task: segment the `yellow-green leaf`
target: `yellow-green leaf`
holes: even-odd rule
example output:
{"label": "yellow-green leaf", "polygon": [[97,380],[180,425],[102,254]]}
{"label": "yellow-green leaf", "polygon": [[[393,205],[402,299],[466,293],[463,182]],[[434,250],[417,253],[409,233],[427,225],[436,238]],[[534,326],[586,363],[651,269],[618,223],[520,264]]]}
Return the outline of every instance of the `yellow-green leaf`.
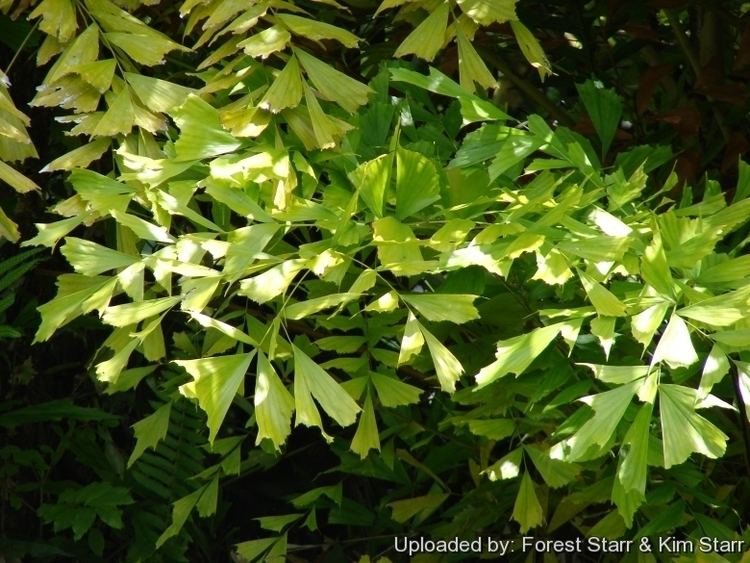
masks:
{"label": "yellow-green leaf", "polygon": [[274,25],[244,40],[237,44],[237,48],[242,48],[247,55],[251,57],[259,57],[263,59],[276,52],[284,50],[288,45],[291,39],[290,33],[285,29],[277,25]]}
{"label": "yellow-green leaf", "polygon": [[284,293],[291,282],[301,269],[304,268],[308,261],[299,259],[285,261],[256,276],[240,281],[240,287],[239,294],[249,297],[258,303],[262,304]]}
{"label": "yellow-green leaf", "polygon": [[258,425],[258,434],[256,440],[257,445],[265,438],[270,439],[276,449],[279,450],[291,432],[291,419],[294,408],[294,399],[278,377],[272,365],[259,349],[254,399],[256,421]]}
{"label": "yellow-green leaf", "polygon": [[207,423],[209,430],[209,442],[213,442],[233,400],[243,381],[255,352],[253,353],[203,358],[192,360],[177,360],[173,362],[182,367],[193,377],[193,381],[180,386],[180,391],[185,397],[197,399],[200,406],[207,414]]}
{"label": "yellow-green leaf", "polygon": [[519,523],[521,532],[524,533],[530,529],[541,525],[544,521],[544,515],[542,507],[538,499],[533,481],[526,471],[522,476],[517,497],[515,501],[512,515],[513,519]]}
{"label": "yellow-green leaf", "polygon": [[393,407],[417,403],[420,395],[423,391],[416,387],[401,381],[394,377],[390,377],[379,373],[371,372],[370,378],[375,388],[381,404],[386,407]]}
{"label": "yellow-green leaf", "polygon": [[258,104],[260,108],[276,113],[286,108],[292,108],[297,106],[301,101],[303,94],[303,84],[298,63],[297,58],[293,56],[289,60],[282,71],[278,74],[274,81]]}
{"label": "yellow-green leaf", "polygon": [[566,323],[559,323],[539,328],[528,333],[505,340],[499,341],[496,356],[497,360],[479,371],[475,378],[477,386],[485,386],[510,373],[518,375],[523,373],[538,355],[542,353],[563,328]]}
{"label": "yellow-green leaf", "polygon": [[14,189],[16,191],[20,193],[25,193],[36,190],[40,190],[40,187],[33,181],[4,162],[0,160],[0,181],[4,182]]}
{"label": "yellow-green leaf", "polygon": [[348,48],[355,48],[359,42],[359,38],[355,35],[339,27],[319,21],[286,13],[276,15],[276,19],[282,23],[295,34],[317,41],[325,39],[334,39]]}
{"label": "yellow-green leaf", "polygon": [[132,425],[136,440],[136,443],[126,465],[129,467],[144,453],[147,448],[155,449],[159,442],[165,439],[168,431],[171,408],[171,402],[167,402],[150,415],[136,423]]}
{"label": "yellow-green leaf", "polygon": [[727,436],[713,424],[695,412],[695,407],[699,399],[698,392],[693,389],[677,385],[667,384],[660,384],[659,391],[660,415],[663,440],[664,466],[668,468],[683,463],[693,453],[701,453],[706,456],[714,459],[723,455],[726,449]]}
{"label": "yellow-green leaf", "polygon": [[118,327],[122,327],[136,323],[159,314],[177,304],[182,298],[178,296],[173,297],[167,297],[107,307],[101,319],[107,324]]}
{"label": "yellow-green leaf", "polygon": [[454,392],[456,383],[464,372],[463,367],[456,357],[432,334],[420,325],[419,327],[430,352],[442,390],[450,393]]}
{"label": "yellow-green leaf", "polygon": [[137,257],[114,250],[91,241],[74,237],[68,237],[61,249],[62,253],[77,272],[90,276],[97,275],[106,271],[129,266],[138,261]]}
{"label": "yellow-green leaf", "polygon": [[600,315],[608,317],[612,317],[625,316],[626,310],[625,305],[613,294],[587,273],[579,271],[578,275],[591,303]]}
{"label": "yellow-green leaf", "polygon": [[426,319],[433,322],[446,321],[457,324],[462,324],[479,318],[479,313],[473,303],[477,296],[462,294],[402,294],[401,298],[409,305],[413,307]]}
{"label": "yellow-green leaf", "polygon": [[523,55],[532,66],[537,69],[541,79],[543,81],[547,75],[552,74],[551,67],[541,46],[532,33],[519,21],[511,19],[510,24]]}
{"label": "yellow-green leaf", "polygon": [[[324,370],[300,349],[295,346],[292,346],[294,356],[295,400],[297,400],[298,380],[302,383],[304,387],[315,399],[329,416],[342,426],[350,426],[356,419],[356,415],[361,409],[339,384]],[[300,412],[299,405],[297,409],[299,418]]]}
{"label": "yellow-green leaf", "polygon": [[58,170],[71,170],[74,168],[85,168],[93,161],[99,159],[110,146],[111,140],[107,138],[98,138],[89,143],[76,148],[55,159],[42,168],[39,172],[50,172]]}
{"label": "yellow-green leaf", "polygon": [[153,66],[163,64],[166,53],[180,48],[180,45],[171,40],[159,33],[135,33],[109,32],[104,35],[107,40],[115,46],[121,49],[136,62],[148,66]]}
{"label": "yellow-green leaf", "polygon": [[487,26],[493,23],[502,23],[517,19],[515,8],[517,0],[457,0],[458,5],[464,13],[477,23],[483,26]]}
{"label": "yellow-green leaf", "polygon": [[310,80],[318,92],[324,99],[333,101],[350,113],[354,112],[361,106],[367,103],[368,97],[372,90],[367,86],[350,77],[304,51],[299,49],[295,49],[295,54]]}
{"label": "yellow-green leaf", "polygon": [[685,322],[678,315],[673,314],[658,343],[652,358],[652,366],[661,361],[665,362],[672,368],[687,367],[698,361],[698,357],[693,346],[689,331]]}
{"label": "yellow-green leaf", "polygon": [[394,53],[394,57],[402,57],[408,54],[413,54],[427,61],[432,61],[442,47],[445,41],[448,20],[449,8],[448,3],[442,3],[433,11],[407,36]]}
{"label": "yellow-green leaf", "polygon": [[42,18],[39,24],[39,28],[47,34],[56,37],[61,43],[65,43],[73,37],[77,28],[77,17],[74,4],[69,0],[44,0],[28,15],[28,19]]}
{"label": "yellow-green leaf", "polygon": [[161,112],[166,112],[183,103],[187,99],[190,94],[194,94],[194,90],[162,79],[146,76],[142,74],[125,72],[123,76],[144,106],[154,111]]}
{"label": "yellow-green leaf", "polygon": [[470,92],[475,92],[475,84],[479,84],[482,88],[487,89],[497,87],[497,82],[472,44],[461,29],[457,24],[456,29],[456,33],[458,49],[459,72],[460,82],[461,86]]}
{"label": "yellow-green leaf", "polygon": [[409,313],[404,329],[398,360],[398,365],[408,363],[412,357],[420,352],[424,343],[424,339],[421,330],[421,326],[413,314]]}
{"label": "yellow-green leaf", "polygon": [[369,392],[368,392],[356,432],[351,443],[351,450],[359,455],[362,460],[367,456],[370,450],[375,450],[380,451],[380,440],[371,397]]}
{"label": "yellow-green leaf", "polygon": [[[600,449],[607,444],[641,384],[638,380],[632,382],[598,394],[585,397],[580,400],[590,406],[594,411],[594,416],[584,423],[574,435],[555,447],[555,458],[561,457],[570,461],[585,460],[593,450],[594,455],[600,454]],[[561,448],[562,455],[557,455]]]}

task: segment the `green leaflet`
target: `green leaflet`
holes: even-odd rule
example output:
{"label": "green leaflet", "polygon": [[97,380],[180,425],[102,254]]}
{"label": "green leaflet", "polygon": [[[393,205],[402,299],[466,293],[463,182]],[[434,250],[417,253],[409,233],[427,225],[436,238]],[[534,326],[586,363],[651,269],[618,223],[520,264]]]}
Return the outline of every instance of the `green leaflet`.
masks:
{"label": "green leaflet", "polygon": [[484,419],[480,420],[471,420],[468,424],[470,432],[477,436],[482,436],[494,440],[501,440],[513,434],[515,430],[515,422],[509,419]]}
{"label": "green leaflet", "polygon": [[391,152],[361,164],[353,171],[349,175],[353,183],[356,187],[360,196],[365,203],[377,217],[382,217],[385,198],[390,182],[394,160],[394,156]]}
{"label": "green leaflet", "polygon": [[595,415],[582,425],[573,436],[555,446],[553,457],[574,461],[589,459],[592,454],[596,457],[601,454],[601,450],[608,443],[637,390],[640,385],[639,380],[628,384],[622,385],[614,389],[579,399],[591,407]]}
{"label": "green leaflet", "polygon": [[658,362],[663,361],[673,368],[689,366],[698,361],[698,357],[693,346],[690,334],[686,324],[679,316],[673,314],[658,343],[652,358],[652,366]]}
{"label": "green leaflet", "polygon": [[437,510],[449,496],[448,494],[430,494],[419,497],[416,497],[392,502],[387,505],[392,511],[392,519],[397,522],[402,524],[415,516],[419,515],[423,518]]}
{"label": "green leaflet", "polygon": [[[647,476],[649,442],[650,436],[649,429],[654,404],[646,403],[639,410],[624,439],[620,449],[615,490],[613,494],[613,500],[617,505],[620,513],[626,521],[632,522],[634,512],[627,501],[634,495],[638,498],[638,505],[645,501],[645,495]],[[621,491],[616,490],[619,486]]]}
{"label": "green leaflet", "polygon": [[106,271],[129,266],[138,261],[137,257],[122,253],[90,241],[68,236],[65,243],[61,248],[62,253],[78,273],[90,276],[95,276]]}
{"label": "green leaflet", "polygon": [[180,129],[180,136],[175,144],[175,148],[177,160],[195,160],[227,153],[239,148],[242,144],[221,127],[218,111],[200,98],[191,93],[181,105],[172,109],[170,113]]}
{"label": "green leaflet", "polygon": [[394,57],[402,57],[408,54],[414,54],[428,61],[432,61],[439,50],[443,47],[448,20],[449,7],[448,4],[441,4],[433,11],[407,36],[394,53]]}
{"label": "green leaflet", "polygon": [[700,384],[700,392],[705,395],[709,393],[714,385],[720,382],[729,371],[730,365],[727,355],[719,344],[714,344],[706,358],[703,368]]}
{"label": "green leaflet", "polygon": [[291,39],[291,35],[287,30],[275,25],[268,28],[250,37],[239,42],[236,47],[242,48],[248,56],[266,58],[273,53],[283,50],[287,47]]}
{"label": "green leaflet", "polygon": [[521,22],[512,20],[511,19],[510,23],[519,46],[526,59],[538,72],[542,81],[549,74],[553,74],[550,65],[540,44],[531,32]]}
{"label": "green leaflet", "polygon": [[434,164],[426,157],[418,153],[399,147],[396,152],[396,219],[403,220],[413,215],[440,199],[438,174]]}
{"label": "green leaflet", "polygon": [[303,93],[303,85],[298,62],[296,57],[291,57],[258,104],[260,108],[270,111],[273,113],[279,113],[282,109],[295,107],[300,103]]}
{"label": "green leaflet", "polygon": [[294,360],[294,369],[295,379],[294,392],[297,414],[296,424],[322,427],[322,423],[317,412],[317,409],[312,402],[312,397],[316,400],[327,414],[342,426],[348,426],[354,423],[357,414],[361,409],[332,377],[300,349],[292,345]]}
{"label": "green leaflet", "polygon": [[171,402],[167,402],[150,415],[138,422],[132,425],[136,439],[136,444],[128,460],[127,465],[129,468],[140,457],[147,448],[155,448],[158,443],[166,437],[169,425],[169,421],[171,410]]}
{"label": "green leaflet", "polygon": [[547,485],[554,488],[559,488],[575,480],[580,471],[580,467],[570,463],[555,459],[551,459],[548,452],[543,452],[535,447],[527,446],[524,449],[525,454],[529,457]]}
{"label": "green leaflet", "polygon": [[357,110],[360,106],[365,104],[371,91],[369,87],[351,78],[304,51],[295,48],[295,54],[307,74],[309,79],[324,99],[334,101],[347,111],[351,113]]}
{"label": "green leaflet", "polygon": [[589,275],[584,272],[578,271],[579,278],[592,304],[600,315],[608,317],[613,317],[624,316],[626,313],[625,305],[613,294]]}
{"label": "green leaflet", "polygon": [[480,25],[489,25],[494,22],[501,23],[511,20],[517,19],[515,9],[517,0],[456,0],[459,6],[463,12]]}
{"label": "green leaflet", "polygon": [[307,260],[296,259],[285,261],[261,274],[241,281],[239,294],[247,296],[260,304],[264,303],[284,293],[294,278],[307,264]]}
{"label": "green leaflet", "polygon": [[93,278],[71,274],[58,277],[58,293],[54,299],[38,307],[41,318],[41,322],[35,336],[34,342],[40,342],[48,339],[59,328],[80,315],[85,314],[95,309],[104,309],[108,304],[115,290],[117,282],[116,278],[106,278],[98,276]]}
{"label": "green leaflet", "polygon": [[750,313],[750,288],[745,287],[726,294],[704,299],[695,304],[677,310],[680,316],[696,320],[711,326],[723,327],[731,325],[747,317]]}
{"label": "green leaflet", "polygon": [[[409,305],[413,307],[426,319],[433,322],[446,321],[458,324],[462,324],[479,318],[479,313],[473,303],[477,296],[471,295],[449,294],[401,294],[401,299]],[[446,299],[450,299],[450,306],[446,307]]]}
{"label": "green leaflet", "polygon": [[593,123],[602,145],[602,156],[607,153],[619,125],[622,112],[622,100],[614,90],[604,88],[598,81],[588,80],[583,84],[577,85],[577,89],[584,105]]}
{"label": "green leaflet", "polygon": [[442,390],[450,393],[454,392],[456,383],[464,372],[463,367],[457,358],[433,335],[419,324],[419,330],[420,330],[428,347],[438,378]]}
{"label": "green leaflet", "polygon": [[173,362],[182,367],[193,377],[193,381],[180,386],[180,391],[185,397],[197,399],[200,406],[206,413],[208,418],[207,423],[209,430],[209,443],[213,442],[234,398],[243,382],[255,352],[247,354],[241,354],[203,358],[195,360],[177,360]]}
{"label": "green leaflet", "polygon": [[256,440],[256,444],[260,443],[262,439],[269,438],[278,451],[282,446],[291,432],[291,418],[294,408],[294,399],[279,378],[271,364],[262,351],[258,351],[257,373],[254,397],[255,415],[258,426],[258,434]]}
{"label": "green leaflet", "polygon": [[665,297],[671,297],[674,292],[674,286],[670,270],[662,244],[661,238],[657,230],[651,243],[645,250],[641,268],[641,277]]}
{"label": "green leaflet", "polygon": [[536,493],[534,483],[528,473],[524,472],[523,476],[521,477],[519,489],[515,502],[512,515],[514,520],[519,523],[521,532],[524,533],[533,528],[542,524],[544,520],[544,513]]}
{"label": "green leaflet", "polygon": [[498,342],[498,347],[495,355],[497,360],[479,371],[474,377],[479,388],[485,386],[510,373],[521,375],[529,366],[547,347],[563,328],[566,323],[558,323],[536,329],[529,333]]}
{"label": "green leaflet", "polygon": [[464,121],[470,123],[478,121],[490,121],[511,119],[508,115],[493,104],[468,92],[447,76],[431,66],[428,77],[405,68],[396,68],[390,69],[390,74],[393,81],[411,84],[432,92],[458,99],[461,106],[461,113]]}
{"label": "green leaflet", "polygon": [[383,267],[390,270],[399,275],[412,275],[423,272],[426,268],[421,254],[419,242],[410,228],[392,217],[387,216],[372,222],[373,240],[378,250],[378,257]]}
{"label": "green leaflet", "polygon": [[293,33],[314,40],[329,39],[333,39],[350,48],[355,48],[360,39],[353,34],[339,27],[335,26],[319,21],[290,14],[279,14],[276,18],[288,28]]}
{"label": "green leaflet", "polygon": [[727,436],[713,424],[695,412],[695,407],[698,397],[697,391],[683,386],[662,383],[659,387],[659,398],[661,425],[663,442],[664,464],[666,468],[682,463],[693,453],[701,453],[710,458],[716,458],[722,455],[726,448]]}
{"label": "green leaflet", "polygon": [[519,475],[523,456],[523,448],[520,447],[513,450],[505,456],[487,468],[482,473],[486,475],[491,481],[513,479]]}
{"label": "green leaflet", "polygon": [[398,379],[378,373],[370,372],[370,378],[374,386],[381,404],[386,407],[393,407],[417,403],[423,391],[416,387],[398,380]]}
{"label": "green leaflet", "polygon": [[120,305],[107,307],[102,316],[102,320],[106,323],[118,327],[122,327],[133,324],[157,315],[179,303],[181,298],[176,296],[174,297],[167,297]]}
{"label": "green leaflet", "polygon": [[359,455],[362,460],[367,456],[369,451],[373,449],[380,451],[381,448],[378,430],[371,396],[369,391],[364,403],[363,409],[356,432],[351,443],[351,450]]}
{"label": "green leaflet", "polygon": [[218,494],[218,476],[211,481],[198,489],[174,502],[172,512],[172,521],[170,525],[156,541],[157,548],[164,544],[168,539],[178,534],[185,524],[192,511],[196,508],[201,516],[207,516],[215,512],[216,502]]}

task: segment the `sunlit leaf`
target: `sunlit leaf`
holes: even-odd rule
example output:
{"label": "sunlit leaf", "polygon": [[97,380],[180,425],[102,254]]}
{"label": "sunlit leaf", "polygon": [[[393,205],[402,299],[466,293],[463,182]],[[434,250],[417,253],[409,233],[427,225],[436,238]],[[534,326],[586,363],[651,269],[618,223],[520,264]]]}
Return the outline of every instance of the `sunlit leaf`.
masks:
{"label": "sunlit leaf", "polygon": [[348,112],[352,113],[367,102],[371,89],[367,86],[340,72],[329,65],[302,50],[296,49],[295,54],[314,86],[323,98],[335,102]]}
{"label": "sunlit leaf", "polygon": [[[350,426],[356,419],[356,415],[361,409],[335,380],[306,354],[296,346],[292,346],[294,357],[295,386],[294,391],[296,401],[298,401],[298,389],[304,393],[305,389],[320,405],[327,414],[342,426]],[[305,419],[300,419],[300,406],[297,402],[297,424],[303,423],[309,425]],[[321,424],[312,424],[319,427]]]}
{"label": "sunlit leaf", "polygon": [[181,134],[175,145],[177,160],[192,160],[215,156],[233,151],[239,147],[241,143],[221,127],[218,111],[200,98],[190,93],[181,105],[172,109],[170,113],[180,129]]}
{"label": "sunlit leaf", "polygon": [[479,371],[475,378],[477,385],[484,386],[510,373],[521,375],[529,366],[547,347],[558,334],[563,326],[563,322],[535,329],[526,334],[498,342],[498,347],[495,355],[497,360]]}
{"label": "sunlit leaf", "polygon": [[590,450],[596,451],[607,444],[641,383],[636,381],[595,395],[584,397],[581,401],[589,405],[594,410],[594,416],[584,423],[575,434],[563,442],[562,453],[565,460],[575,461],[585,459]]}
{"label": "sunlit leaf", "polygon": [[661,425],[663,440],[664,463],[666,468],[683,463],[693,453],[700,453],[710,458],[720,457],[725,451],[728,437],[713,424],[695,412],[695,408],[698,398],[698,394],[696,390],[677,385],[663,384],[659,386],[659,398]]}
{"label": "sunlit leaf", "polygon": [[673,314],[658,343],[652,358],[652,365],[662,361],[666,362],[671,368],[685,367],[689,366],[698,361],[698,357],[693,346],[689,330],[684,320],[677,315]]}
{"label": "sunlit leaf", "polygon": [[541,79],[544,80],[547,75],[552,74],[551,67],[541,46],[537,40],[527,27],[517,20],[511,20],[510,24],[522,53],[530,64],[537,69]]}
{"label": "sunlit leaf", "polygon": [[[479,312],[473,304],[477,296],[457,294],[423,294],[402,294],[401,299],[413,308],[427,320],[435,322],[446,321],[458,324],[462,324],[479,318]],[[446,307],[446,299],[450,300],[450,306]]]}
{"label": "sunlit leaf", "polygon": [[183,368],[193,377],[193,381],[180,386],[180,391],[185,397],[197,399],[200,406],[206,413],[209,432],[209,442],[213,442],[234,398],[243,382],[254,353],[240,354],[203,358],[195,360],[174,360],[176,364]]}
{"label": "sunlit leaf", "polygon": [[262,439],[267,438],[271,440],[275,448],[279,450],[291,432],[291,419],[294,408],[294,399],[281,381],[263,352],[258,350],[258,364],[254,396],[255,414],[258,427],[258,434],[256,440],[256,444],[260,443]]}
{"label": "sunlit leaf", "polygon": [[288,28],[293,33],[314,40],[332,39],[337,41],[346,47],[353,48],[357,46],[359,38],[353,34],[339,27],[316,20],[285,13],[277,15],[276,18]]}
{"label": "sunlit leaf", "polygon": [[272,84],[258,104],[258,106],[273,113],[277,113],[286,108],[291,108],[297,106],[301,101],[303,94],[303,85],[298,62],[296,57],[291,57],[282,70],[276,77]]}
{"label": "sunlit leaf", "polygon": [[515,9],[517,0],[458,0],[457,3],[463,12],[479,24],[485,26],[495,23],[504,23],[504,22],[517,19]]}
{"label": "sunlit leaf", "polygon": [[450,393],[454,392],[456,383],[464,371],[463,367],[456,357],[452,354],[448,348],[444,345],[433,335],[423,327],[420,326],[420,330],[429,349],[442,390]]}

